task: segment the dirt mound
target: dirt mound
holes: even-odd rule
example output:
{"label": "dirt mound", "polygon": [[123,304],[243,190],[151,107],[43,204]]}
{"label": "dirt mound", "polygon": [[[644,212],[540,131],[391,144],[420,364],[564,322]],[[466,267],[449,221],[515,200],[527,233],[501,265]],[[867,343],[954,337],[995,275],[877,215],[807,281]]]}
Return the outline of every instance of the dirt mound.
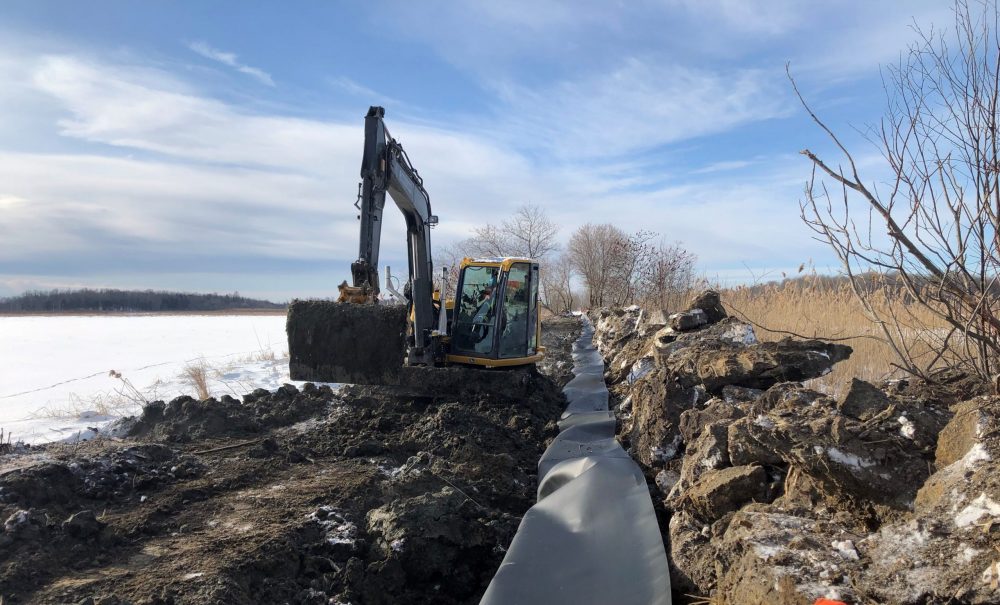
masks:
{"label": "dirt mound", "polygon": [[[528,372],[524,390],[474,392],[417,397],[375,387],[348,387],[338,392],[308,385],[300,391],[285,387],[273,393],[258,391],[241,402],[231,398],[201,401],[183,399],[150,407],[136,420],[130,439],[33,448],[29,454],[6,456],[0,469],[0,590],[6,603],[424,603],[475,603],[493,576],[525,510],[534,502],[536,465],[564,405],[558,385],[542,374]],[[570,359],[567,346],[580,328],[575,319],[557,319],[542,330],[555,368]]]}
{"label": "dirt mound", "polygon": [[142,437],[174,442],[182,442],[210,438],[256,434],[287,425],[315,416],[328,407],[334,396],[330,387],[308,384],[302,393],[293,385],[287,384],[272,393],[263,389],[258,389],[243,397],[243,402],[225,394],[219,399],[197,400],[188,396],[181,396],[167,403],[156,401],[144,406],[141,416],[131,422],[127,434],[131,437]]}
{"label": "dirt mound", "polygon": [[878,386],[856,380],[838,401],[804,387],[800,381],[824,374],[852,352],[847,347],[815,341],[756,342],[752,327],[725,315],[719,299],[710,292],[664,322],[639,310],[602,311],[596,318],[597,335],[618,404],[621,435],[658,490],[668,521],[666,528],[674,587],[677,592],[710,596],[726,603],[811,603],[819,598],[912,605],[1000,602],[1000,485],[997,470],[1000,409],[997,398],[966,399],[983,387],[962,376],[940,376],[933,385],[901,380]]}

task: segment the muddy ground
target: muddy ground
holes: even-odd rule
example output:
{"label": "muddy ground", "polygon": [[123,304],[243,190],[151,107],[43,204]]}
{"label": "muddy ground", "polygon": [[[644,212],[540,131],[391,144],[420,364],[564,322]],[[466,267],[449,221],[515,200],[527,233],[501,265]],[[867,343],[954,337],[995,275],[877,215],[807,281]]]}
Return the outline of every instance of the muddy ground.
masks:
{"label": "muddy ground", "polygon": [[373,387],[347,387],[336,393],[325,387],[284,387],[275,392],[258,391],[241,401],[230,398],[201,401],[185,398],[151,404],[129,427],[129,437],[33,448],[0,457],[0,603],[174,604],[242,603],[476,603],[496,570],[525,510],[534,502],[536,463],[557,429],[555,423],[565,403],[559,388],[571,377],[570,347],[580,327],[573,317],[547,320],[542,334],[550,355],[537,372],[514,373],[512,390],[481,392],[472,384],[445,395],[412,397]]}

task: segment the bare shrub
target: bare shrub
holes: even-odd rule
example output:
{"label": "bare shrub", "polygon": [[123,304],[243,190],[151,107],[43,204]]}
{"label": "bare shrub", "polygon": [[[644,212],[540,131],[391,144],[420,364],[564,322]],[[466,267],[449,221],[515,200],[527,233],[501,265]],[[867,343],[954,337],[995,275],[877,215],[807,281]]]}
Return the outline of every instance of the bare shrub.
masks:
{"label": "bare shrub", "polygon": [[[832,165],[807,149],[802,152],[814,165],[802,207],[803,220],[835,251],[865,312],[893,353],[896,366],[912,374],[930,378],[936,367],[955,366],[986,379],[997,373],[1000,348],[998,285],[1000,262],[1000,125],[997,118],[1000,99],[1000,42],[996,32],[1000,16],[995,0],[974,4],[959,0],[954,4],[954,27],[949,33],[915,27],[918,38],[897,64],[885,69],[888,108],[879,126],[871,129],[870,139],[879,148],[893,176],[887,186],[867,185],[854,159],[838,137],[811,111],[792,79],[792,85],[811,117],[839,148],[846,165]],[[879,303],[886,283],[899,284],[913,304],[890,308]],[[927,314],[945,329],[926,323]]]}

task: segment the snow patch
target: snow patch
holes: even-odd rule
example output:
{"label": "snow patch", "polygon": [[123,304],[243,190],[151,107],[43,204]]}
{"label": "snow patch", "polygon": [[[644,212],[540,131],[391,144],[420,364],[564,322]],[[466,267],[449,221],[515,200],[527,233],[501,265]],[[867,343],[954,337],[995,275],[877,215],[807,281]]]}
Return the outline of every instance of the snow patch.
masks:
{"label": "snow patch", "polygon": [[916,427],[905,415],[901,415],[898,419],[898,421],[901,426],[900,431],[900,435],[908,439],[913,440],[916,433]]}
{"label": "snow patch", "polygon": [[956,562],[960,564],[967,564],[971,562],[973,558],[983,551],[964,544],[961,544],[959,551],[956,555]]}
{"label": "snow patch", "polygon": [[642,378],[651,372],[655,366],[655,363],[653,359],[649,357],[644,357],[632,365],[627,379],[630,384],[634,383]]}
{"label": "snow patch", "polygon": [[9,533],[14,531],[20,526],[26,523],[30,520],[31,516],[30,512],[22,509],[23,510],[18,510],[14,513],[10,515],[4,524],[4,530]]}
{"label": "snow patch", "polygon": [[735,323],[725,330],[719,337],[726,339],[738,344],[749,346],[757,343],[758,341],[752,326],[744,323]]}
{"label": "snow patch", "polygon": [[355,545],[358,531],[356,524],[350,522],[338,511],[334,507],[325,505],[320,507],[315,511],[307,516],[307,520],[315,522],[324,530],[326,541],[329,545],[346,544]]}
{"label": "snow patch", "polygon": [[717,452],[701,460],[700,464],[707,469],[715,469],[719,467],[722,463],[722,456],[721,452]]}
{"label": "snow patch", "polygon": [[828,447],[824,449],[822,446],[814,446],[814,451],[821,455],[825,452],[827,457],[832,461],[836,462],[842,465],[858,469],[861,469],[875,466],[875,462],[871,460],[863,458],[848,452],[844,452],[834,447]]}
{"label": "snow patch", "polygon": [[859,560],[859,556],[854,543],[852,540],[841,540],[839,541],[835,540],[830,545],[839,553],[841,557],[847,560]]}
{"label": "snow patch", "polygon": [[963,467],[969,467],[979,462],[984,462],[989,461],[992,459],[989,453],[987,452],[982,443],[976,443],[963,457],[961,461]]}
{"label": "snow patch", "polygon": [[654,446],[650,448],[651,457],[656,461],[661,462],[665,462],[671,460],[676,457],[677,454],[682,441],[680,435],[676,435],[672,441],[672,442],[662,447]]}
{"label": "snow patch", "polygon": [[391,479],[394,479],[399,476],[403,474],[406,470],[406,464],[402,465],[398,467],[391,467],[384,465],[380,464],[378,467],[379,472]]}
{"label": "snow patch", "polygon": [[753,422],[754,425],[765,429],[766,430],[773,430],[776,426],[775,422],[770,418],[763,414],[761,414],[756,416]]}
{"label": "snow patch", "polygon": [[752,545],[754,552],[757,556],[765,561],[767,561],[781,553],[783,549],[779,546],[767,545],[759,543],[752,543]]}
{"label": "snow patch", "polygon": [[988,497],[985,493],[981,493],[980,495],[961,511],[957,514],[954,520],[956,527],[961,528],[967,527],[979,521],[979,519],[985,515],[992,517],[1000,517],[1000,504]]}

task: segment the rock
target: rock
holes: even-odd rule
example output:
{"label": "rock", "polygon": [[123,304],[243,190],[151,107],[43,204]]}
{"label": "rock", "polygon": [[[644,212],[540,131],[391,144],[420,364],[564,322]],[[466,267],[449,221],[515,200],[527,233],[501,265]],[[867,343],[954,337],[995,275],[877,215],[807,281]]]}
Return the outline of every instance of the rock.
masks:
{"label": "rock", "polygon": [[691,443],[695,441],[705,427],[714,422],[722,420],[735,420],[744,416],[743,412],[735,406],[719,398],[712,398],[705,404],[704,408],[694,408],[686,410],[680,414],[679,427],[680,433],[684,442]]}
{"label": "rock", "polygon": [[[517,525],[513,522],[485,524],[478,516],[479,506],[449,486],[439,491],[393,502],[371,511],[367,515],[368,532],[385,561],[378,565],[383,571],[397,565],[406,575],[399,575],[399,582],[415,583],[430,581],[440,584],[442,593],[452,598],[465,600],[471,597],[473,592],[482,589],[479,584],[484,569],[496,570],[503,553],[484,556],[484,546],[496,543],[508,544]],[[380,591],[386,588],[372,584],[371,591]],[[376,595],[379,603],[382,595]]]}
{"label": "rock", "polygon": [[954,413],[953,419],[943,428],[938,436],[935,458],[936,465],[940,468],[947,466],[962,458],[973,447],[982,441],[993,425],[995,430],[997,415],[1000,411],[1000,399],[996,398],[983,397],[956,404],[952,409]]}
{"label": "rock", "polygon": [[708,472],[725,468],[731,464],[728,453],[728,422],[716,422],[705,426],[701,433],[686,449],[680,475],[680,481],[671,494],[672,499],[682,495],[704,475]]}
{"label": "rock", "polygon": [[720,393],[722,388],[728,385],[766,389],[780,382],[805,380],[822,376],[829,372],[834,364],[848,358],[852,351],[851,347],[814,340],[801,341],[787,338],[777,342],[759,343],[744,347],[717,339],[701,341],[673,351],[663,363],[668,367],[677,381],[689,386],[701,382],[710,393]]}
{"label": "rock", "polygon": [[911,507],[917,490],[928,475],[928,462],[909,440],[898,432],[898,424],[889,432],[836,413],[836,404],[827,397],[792,382],[773,387],[760,398],[748,416],[733,423],[729,428],[729,454],[733,464],[761,463],[766,464],[783,464],[797,468],[815,480],[827,497],[836,500],[846,497],[858,498],[904,510]]}
{"label": "rock", "polygon": [[665,369],[658,367],[631,386],[632,415],[622,426],[621,432],[627,436],[632,454],[643,464],[650,466],[657,465],[674,456],[683,443],[678,429],[682,412],[696,405],[704,396],[704,390],[696,386],[686,388],[667,381]]}
{"label": "rock", "polygon": [[63,522],[61,526],[62,530],[72,536],[83,539],[89,538],[95,536],[100,533],[106,524],[98,520],[95,515],[91,510],[84,510],[73,515]]}
{"label": "rock", "polygon": [[657,487],[664,496],[670,493],[670,492],[680,479],[680,475],[676,471],[668,470],[661,470],[655,477],[654,481]]}
{"label": "rock", "polygon": [[714,290],[705,290],[692,299],[688,306],[688,310],[699,309],[705,314],[707,323],[713,324],[725,319],[728,315],[721,303],[720,294]]}
{"label": "rock", "polygon": [[718,577],[716,595],[726,603],[810,604],[824,598],[855,603],[861,602],[852,585],[852,580],[861,568],[856,551],[847,548],[846,543],[855,544],[862,536],[843,530],[835,524],[800,516],[762,510],[757,507],[748,507],[733,516],[722,539],[716,541]]}
{"label": "rock", "polygon": [[[953,458],[968,446],[964,454],[933,474],[918,492],[913,515],[884,525],[875,533],[858,544],[858,549],[872,561],[871,569],[861,578],[861,585],[873,599],[896,603],[941,602],[932,598],[955,596],[955,602],[974,604],[996,603],[1000,594],[993,582],[998,570],[996,563],[1000,558],[1000,417],[1000,399],[988,396],[955,406],[956,416],[942,432],[942,460]],[[978,431],[969,431],[969,417],[975,418],[980,412]]]}
{"label": "rock", "polygon": [[657,309],[649,312],[644,316],[639,329],[640,337],[647,338],[665,327],[669,324],[668,314],[665,311]]}
{"label": "rock", "polygon": [[709,323],[705,312],[700,309],[693,309],[691,310],[673,314],[669,318],[669,325],[674,331],[682,332],[696,329]]}
{"label": "rock", "polygon": [[854,378],[848,390],[838,402],[837,406],[841,413],[859,420],[867,420],[873,417],[890,405],[889,397],[881,390],[865,381]]}
{"label": "rock", "polygon": [[763,394],[764,390],[732,385],[727,385],[722,388],[722,397],[725,402],[736,405],[740,404],[751,403],[759,398]]}
{"label": "rock", "polygon": [[687,502],[685,506],[695,512],[699,517],[709,521],[721,518],[726,513],[737,510],[744,504],[752,501],[764,499],[767,494],[767,475],[762,466],[739,466],[705,473],[702,478],[682,496]]}
{"label": "rock", "polygon": [[774,465],[783,463],[784,461],[780,454],[769,445],[756,438],[759,433],[758,428],[768,429],[773,427],[773,420],[763,415],[757,415],[752,418],[743,418],[729,425],[727,439],[729,457],[732,464],[739,465],[744,465],[757,463]]}
{"label": "rock", "polygon": [[669,561],[671,565],[671,582],[673,590],[683,593],[699,593],[708,594],[716,585],[716,555],[710,526],[697,518],[692,512],[683,509],[673,513],[670,518],[668,529],[669,533]]}
{"label": "rock", "polygon": [[42,524],[30,510],[21,509],[14,512],[8,516],[4,523],[4,534],[14,538],[36,534]]}

